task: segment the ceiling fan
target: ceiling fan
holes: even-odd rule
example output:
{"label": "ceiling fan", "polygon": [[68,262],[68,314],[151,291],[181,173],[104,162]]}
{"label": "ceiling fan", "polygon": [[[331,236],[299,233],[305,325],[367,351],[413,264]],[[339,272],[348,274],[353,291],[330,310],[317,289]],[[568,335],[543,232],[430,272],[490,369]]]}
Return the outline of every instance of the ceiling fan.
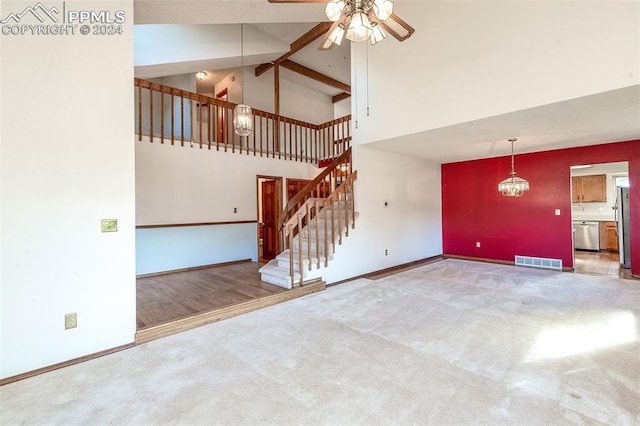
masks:
{"label": "ceiling fan", "polygon": [[400,41],[404,41],[414,33],[415,29],[393,13],[393,1],[389,0],[267,0],[271,3],[326,3],[325,14],[333,23],[324,37],[319,47],[320,51],[330,49],[335,45],[340,45],[345,37],[354,42],[369,40],[374,45],[386,38],[388,33]]}

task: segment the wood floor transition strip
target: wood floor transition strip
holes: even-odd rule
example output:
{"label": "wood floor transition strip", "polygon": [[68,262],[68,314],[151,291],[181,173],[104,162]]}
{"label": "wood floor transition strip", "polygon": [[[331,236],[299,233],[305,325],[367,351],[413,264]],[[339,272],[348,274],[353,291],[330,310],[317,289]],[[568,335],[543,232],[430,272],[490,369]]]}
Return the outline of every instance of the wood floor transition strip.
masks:
{"label": "wood floor transition strip", "polygon": [[138,345],[157,339],[229,318],[277,304],[300,297],[324,290],[326,287],[326,282],[318,280],[306,284],[302,287],[298,287],[282,293],[275,294],[233,305],[216,309],[166,323],[139,329],[135,337],[135,344]]}

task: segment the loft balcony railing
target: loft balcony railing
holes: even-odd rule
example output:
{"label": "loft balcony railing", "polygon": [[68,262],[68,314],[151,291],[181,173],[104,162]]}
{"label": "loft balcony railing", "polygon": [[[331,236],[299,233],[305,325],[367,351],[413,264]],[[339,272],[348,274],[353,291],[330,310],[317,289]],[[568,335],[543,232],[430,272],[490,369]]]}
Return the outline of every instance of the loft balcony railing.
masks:
{"label": "loft balcony railing", "polygon": [[253,111],[253,132],[247,138],[236,135],[233,126],[233,110],[236,104],[211,97],[136,78],[134,82],[136,100],[135,123],[138,140],[142,142],[143,136],[147,136],[150,142],[178,144],[186,146],[229,151],[235,153],[313,163],[317,164],[325,160],[340,157],[351,145],[351,119],[350,115],[319,124],[315,124],[255,109]]}

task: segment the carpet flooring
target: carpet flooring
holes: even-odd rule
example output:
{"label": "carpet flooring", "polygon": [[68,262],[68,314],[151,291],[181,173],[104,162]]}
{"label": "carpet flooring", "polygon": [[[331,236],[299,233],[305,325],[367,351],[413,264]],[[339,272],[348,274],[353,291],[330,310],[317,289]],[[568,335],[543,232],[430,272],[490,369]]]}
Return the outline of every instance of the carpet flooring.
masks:
{"label": "carpet flooring", "polygon": [[0,424],[112,424],[135,425],[198,424],[278,424],[515,424],[602,424],[625,425],[640,424],[640,345],[637,326],[640,313],[640,281],[574,274],[448,259],[376,280],[359,279],[313,295],[144,344],[128,350],[0,387]]}

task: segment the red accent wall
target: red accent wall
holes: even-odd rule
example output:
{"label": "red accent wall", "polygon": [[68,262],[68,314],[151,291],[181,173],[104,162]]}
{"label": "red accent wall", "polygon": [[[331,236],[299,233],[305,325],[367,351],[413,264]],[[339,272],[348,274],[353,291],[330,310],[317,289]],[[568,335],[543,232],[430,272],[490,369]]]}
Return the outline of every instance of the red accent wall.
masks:
{"label": "red accent wall", "polygon": [[[628,161],[630,182],[630,214],[631,274],[640,275],[640,140],[629,141],[527,154],[516,154],[515,167],[517,175],[530,181],[530,190],[520,198],[503,197],[497,190],[497,183],[509,176],[510,166],[510,156],[443,164],[441,168],[442,174],[442,196],[443,250],[444,254],[513,261],[516,254],[520,255],[561,259],[565,267],[573,267],[570,165],[591,164]],[[561,209],[561,216],[555,216],[555,209]],[[481,241],[481,248],[476,248],[476,241]]]}

